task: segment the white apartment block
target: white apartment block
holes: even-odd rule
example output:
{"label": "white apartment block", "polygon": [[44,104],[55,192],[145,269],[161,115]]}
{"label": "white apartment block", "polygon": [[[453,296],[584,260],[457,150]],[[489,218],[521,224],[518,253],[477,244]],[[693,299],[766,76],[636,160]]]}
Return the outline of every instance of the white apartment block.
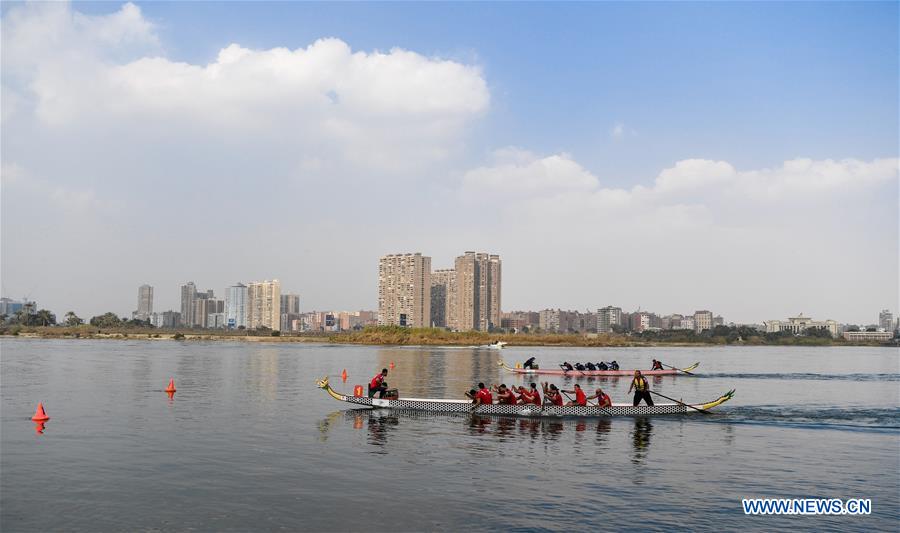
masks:
{"label": "white apartment block", "polygon": [[247,285],[248,317],[248,328],[253,329],[264,327],[274,330],[280,330],[280,322],[281,288],[279,280],[268,280],[259,282],[252,282]]}
{"label": "white apartment block", "polygon": [[417,253],[407,253],[405,254],[392,254],[381,257],[379,263],[378,325],[392,325],[421,328],[430,326],[431,312],[431,258]]}

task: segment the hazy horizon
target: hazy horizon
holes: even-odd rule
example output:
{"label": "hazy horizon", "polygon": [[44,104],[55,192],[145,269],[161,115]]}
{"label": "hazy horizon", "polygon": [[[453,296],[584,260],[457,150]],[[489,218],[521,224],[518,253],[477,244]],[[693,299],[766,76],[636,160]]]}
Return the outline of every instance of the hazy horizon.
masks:
{"label": "hazy horizon", "polygon": [[874,324],[881,308],[900,313],[898,186],[900,76],[897,3],[698,4],[196,3],[2,3],[2,20],[2,139],[2,296],[28,297],[60,316],[71,309],[84,318],[110,311],[131,316],[141,283],[154,286],[154,311],[179,310],[180,286],[189,281],[224,298],[224,288],[238,282],[278,278],[283,291],[300,294],[302,311],[376,309],[378,257],[391,253],[420,252],[432,258],[432,269],[449,268],[466,249],[497,253],[503,261],[502,310],[590,309],[611,305],[666,314],[707,309],[729,321],[748,323],[803,314],[845,323]]}

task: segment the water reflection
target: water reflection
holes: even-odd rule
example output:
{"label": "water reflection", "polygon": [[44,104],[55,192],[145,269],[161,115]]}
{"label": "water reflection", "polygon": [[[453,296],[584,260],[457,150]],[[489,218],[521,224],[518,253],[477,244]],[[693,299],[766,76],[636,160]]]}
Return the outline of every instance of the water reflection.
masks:
{"label": "water reflection", "polygon": [[649,417],[636,417],[634,420],[634,428],[632,433],[633,449],[633,455],[632,462],[635,464],[643,464],[649,452],[650,440],[653,427]]}

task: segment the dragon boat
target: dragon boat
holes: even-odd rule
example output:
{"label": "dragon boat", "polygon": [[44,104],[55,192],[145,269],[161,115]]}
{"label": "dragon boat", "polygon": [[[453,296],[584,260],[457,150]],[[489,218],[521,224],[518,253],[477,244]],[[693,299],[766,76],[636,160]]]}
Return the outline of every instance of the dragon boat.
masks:
{"label": "dragon boat", "polygon": [[467,413],[485,415],[493,415],[527,417],[594,417],[664,415],[688,414],[708,411],[730,400],[734,394],[734,390],[729,391],[713,401],[695,404],[677,403],[657,403],[653,406],[642,405],[636,406],[622,403],[614,404],[610,407],[586,406],[563,406],[524,404],[517,405],[503,404],[480,405],[473,409],[473,405],[470,400],[408,398],[384,399],[342,394],[331,388],[328,377],[317,380],[317,386],[323,389],[334,399],[365,408],[381,408],[402,411],[417,411],[443,413]]}
{"label": "dragon boat", "polygon": [[[550,375],[576,377],[588,376],[601,377],[630,376],[634,374],[635,369],[605,370],[581,370],[543,369],[515,368],[508,366],[502,359],[498,361],[498,365],[504,369],[518,374],[533,375]],[[688,373],[698,367],[700,363],[698,362],[690,366],[683,369],[641,370],[641,373],[645,376],[677,375],[681,373]]]}

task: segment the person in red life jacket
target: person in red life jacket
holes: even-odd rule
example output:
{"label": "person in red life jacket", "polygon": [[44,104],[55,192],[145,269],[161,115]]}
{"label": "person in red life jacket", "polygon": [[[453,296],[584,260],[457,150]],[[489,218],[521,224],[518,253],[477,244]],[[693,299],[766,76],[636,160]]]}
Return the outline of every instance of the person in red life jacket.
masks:
{"label": "person in red life jacket", "polygon": [[478,391],[475,393],[473,403],[476,407],[479,405],[491,405],[493,402],[491,391],[486,387],[484,383],[478,383]]}
{"label": "person in red life jacket", "polygon": [[653,359],[652,367],[651,370],[663,370],[663,367],[661,362],[655,359]]}
{"label": "person in red life jacket", "polygon": [[610,396],[605,393],[599,388],[597,388],[595,394],[591,396],[587,397],[587,400],[595,399],[596,398],[598,402],[598,407],[602,408],[611,407],[612,403]]}
{"label": "person in red life jacket", "polygon": [[649,407],[654,405],[649,389],[649,382],[642,375],[640,370],[635,370],[633,379],[628,391],[629,394],[634,389],[635,393],[633,400],[633,406],[637,406],[640,402],[643,399]]}
{"label": "person in red life jacket", "polygon": [[567,403],[566,405],[571,406],[587,406],[587,398],[579,384],[575,384],[573,390],[563,390],[562,392],[569,394],[575,394],[575,400]]}
{"label": "person in red life jacket", "polygon": [[498,397],[498,404],[503,404],[516,405],[517,403],[516,396],[514,392],[507,388],[505,384],[501,384],[497,389]]}
{"label": "person in red life jacket", "polygon": [[543,387],[545,398],[545,402],[552,405],[561,406],[563,405],[563,399],[557,387],[552,384],[545,383],[543,383]]}
{"label": "person in red life jacket", "polygon": [[373,377],[369,385],[368,391],[368,395],[370,398],[374,397],[375,393],[379,392],[379,398],[383,398],[384,394],[387,389],[387,384],[385,379],[389,371],[385,368],[378,374]]}

